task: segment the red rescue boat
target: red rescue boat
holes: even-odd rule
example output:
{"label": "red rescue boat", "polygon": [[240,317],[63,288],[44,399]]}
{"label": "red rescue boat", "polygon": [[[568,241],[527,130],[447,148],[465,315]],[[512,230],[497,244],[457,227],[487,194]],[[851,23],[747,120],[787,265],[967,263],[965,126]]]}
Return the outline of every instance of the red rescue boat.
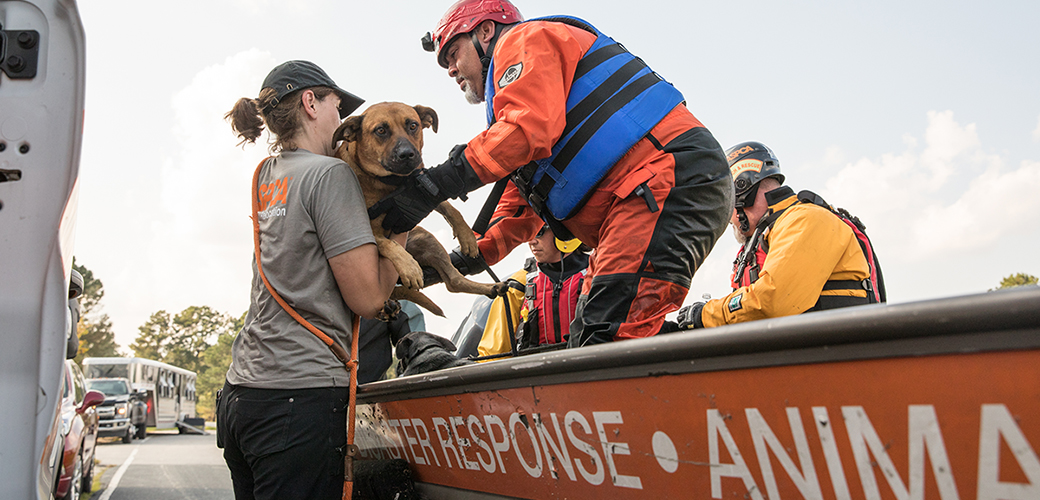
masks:
{"label": "red rescue boat", "polygon": [[359,388],[358,441],[364,459],[407,459],[422,491],[431,498],[480,498],[915,499],[1040,499],[1040,291],[1036,286],[1013,290],[913,303],[857,307],[515,358],[369,384]]}

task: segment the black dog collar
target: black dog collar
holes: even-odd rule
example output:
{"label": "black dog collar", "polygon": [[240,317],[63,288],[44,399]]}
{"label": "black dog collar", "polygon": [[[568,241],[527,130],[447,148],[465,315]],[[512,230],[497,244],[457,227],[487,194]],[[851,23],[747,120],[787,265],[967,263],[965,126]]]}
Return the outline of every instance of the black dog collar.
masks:
{"label": "black dog collar", "polygon": [[419,171],[415,171],[410,174],[406,176],[391,175],[379,177],[376,177],[376,179],[383,183],[391,186],[398,187],[402,185],[410,178],[417,175]]}

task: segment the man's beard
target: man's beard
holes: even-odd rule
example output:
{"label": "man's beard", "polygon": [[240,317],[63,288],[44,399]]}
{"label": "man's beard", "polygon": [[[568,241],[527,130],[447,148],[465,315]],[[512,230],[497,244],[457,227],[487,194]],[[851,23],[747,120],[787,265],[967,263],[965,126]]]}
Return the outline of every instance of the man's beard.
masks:
{"label": "man's beard", "polygon": [[483,89],[477,90],[470,79],[464,78],[465,84],[464,93],[466,101],[471,104],[479,104],[484,102],[484,96]]}
{"label": "man's beard", "polygon": [[749,237],[744,234],[740,230],[739,226],[735,225],[731,225],[735,239],[742,245],[746,243]]}

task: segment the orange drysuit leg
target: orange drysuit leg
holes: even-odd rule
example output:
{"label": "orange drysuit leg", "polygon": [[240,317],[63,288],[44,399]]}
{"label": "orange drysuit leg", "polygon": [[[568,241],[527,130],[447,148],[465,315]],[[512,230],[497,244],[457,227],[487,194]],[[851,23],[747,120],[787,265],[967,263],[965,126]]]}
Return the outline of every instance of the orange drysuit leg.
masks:
{"label": "orange drysuit leg", "polygon": [[653,203],[636,191],[624,198],[613,201],[599,233],[600,239],[591,260],[589,275],[585,282],[571,329],[569,346],[574,347],[654,335],[661,331],[665,315],[679,308],[687,295],[692,277],[725,229],[732,211],[733,201],[732,179],[721,148],[706,128],[698,127],[685,132],[657,148],[665,152],[652,161],[668,163],[652,169],[658,173],[645,183],[653,196]]}

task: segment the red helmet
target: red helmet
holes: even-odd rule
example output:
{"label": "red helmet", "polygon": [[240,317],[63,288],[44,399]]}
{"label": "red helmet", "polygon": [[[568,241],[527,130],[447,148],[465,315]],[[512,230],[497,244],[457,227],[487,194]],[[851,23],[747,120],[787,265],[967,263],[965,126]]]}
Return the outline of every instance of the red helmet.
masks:
{"label": "red helmet", "polygon": [[445,68],[449,67],[442,51],[456,36],[470,32],[482,22],[489,19],[501,24],[511,24],[523,21],[523,17],[517,8],[507,0],[458,0],[443,16],[432,34],[428,32],[422,39],[423,47],[427,52],[436,52],[438,63]]}

